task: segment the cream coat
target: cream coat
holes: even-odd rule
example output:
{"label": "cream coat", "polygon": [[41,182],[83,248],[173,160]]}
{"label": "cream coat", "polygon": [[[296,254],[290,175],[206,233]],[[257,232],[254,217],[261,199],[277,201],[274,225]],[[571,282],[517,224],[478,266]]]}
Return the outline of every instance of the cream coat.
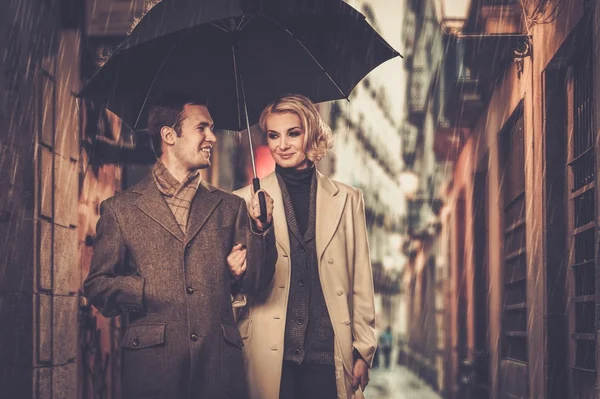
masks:
{"label": "cream coat", "polygon": [[[316,245],[319,273],[325,299],[335,334],[335,364],[338,399],[363,398],[360,388],[354,395],[351,387],[353,364],[353,348],[357,349],[370,366],[376,349],[374,295],[372,273],[367,239],[363,197],[361,191],[328,178],[317,171]],[[274,200],[274,225],[278,257],[275,276],[264,295],[247,298],[247,304],[239,309],[238,326],[245,343],[244,352],[251,399],[278,399],[282,368],[287,304],[289,296],[290,270],[291,263],[289,236],[281,191],[276,175],[273,173],[261,180],[261,186]],[[234,192],[249,203],[252,191],[249,186]]]}

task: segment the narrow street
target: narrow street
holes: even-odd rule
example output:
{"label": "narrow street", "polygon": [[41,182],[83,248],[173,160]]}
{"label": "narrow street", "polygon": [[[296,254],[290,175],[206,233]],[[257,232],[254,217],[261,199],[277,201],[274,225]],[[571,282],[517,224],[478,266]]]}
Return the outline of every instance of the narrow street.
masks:
{"label": "narrow street", "polygon": [[383,368],[374,369],[371,374],[371,380],[364,396],[368,399],[440,399],[442,398],[407,368],[400,366],[395,366],[391,369],[387,370]]}

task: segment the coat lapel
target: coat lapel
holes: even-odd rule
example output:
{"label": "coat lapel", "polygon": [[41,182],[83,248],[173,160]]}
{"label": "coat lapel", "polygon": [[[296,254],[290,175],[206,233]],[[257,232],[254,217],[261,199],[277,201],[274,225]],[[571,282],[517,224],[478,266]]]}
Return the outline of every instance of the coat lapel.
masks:
{"label": "coat lapel", "polygon": [[213,193],[218,189],[202,181],[195,195],[191,206],[185,238],[185,243],[190,242],[203,226],[210,215],[218,205],[221,200],[218,196]]}
{"label": "coat lapel", "polygon": [[184,242],[184,236],[176,220],[155,183],[151,174],[143,180],[131,190],[142,195],[135,201],[135,205],[147,216],[159,224],[180,241]]}
{"label": "coat lapel", "polygon": [[273,218],[274,222],[275,236],[276,240],[283,249],[287,255],[290,253],[290,243],[283,198],[281,190],[275,173],[275,171],[261,180],[261,188],[265,190],[272,198],[274,202]]}
{"label": "coat lapel", "polygon": [[323,253],[329,244],[338,227],[346,201],[347,193],[339,191],[336,185],[327,177],[316,171],[317,175],[316,219],[316,240],[317,260],[320,262]]}

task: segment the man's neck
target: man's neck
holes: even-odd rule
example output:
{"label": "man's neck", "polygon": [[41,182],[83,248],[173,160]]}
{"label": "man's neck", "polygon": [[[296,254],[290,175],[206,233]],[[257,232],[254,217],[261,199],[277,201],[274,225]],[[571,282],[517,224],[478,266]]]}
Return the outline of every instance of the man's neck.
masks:
{"label": "man's neck", "polygon": [[164,155],[160,157],[160,160],[165,166],[171,175],[180,183],[184,182],[187,177],[194,170],[190,170],[184,166],[177,162],[171,162],[168,156]]}

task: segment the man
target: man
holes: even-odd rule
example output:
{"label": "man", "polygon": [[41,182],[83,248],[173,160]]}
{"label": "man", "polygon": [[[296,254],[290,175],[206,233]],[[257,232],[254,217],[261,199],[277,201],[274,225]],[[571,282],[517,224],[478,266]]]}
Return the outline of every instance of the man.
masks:
{"label": "man", "polygon": [[[210,166],[212,146],[216,141],[211,117],[205,102],[175,95],[159,99],[149,112],[149,130],[159,159],[150,174],[135,186],[103,202],[89,275],[84,283],[85,294],[96,308],[106,317],[129,314],[129,324],[122,341],[122,385],[124,398],[167,398],[171,399],[230,398],[245,398],[247,393],[242,354],[243,342],[234,322],[231,300],[232,283],[240,284],[245,292],[256,295],[265,290],[273,275],[277,255],[273,230],[270,226],[272,219],[273,200],[266,194],[268,223],[263,226],[253,209],[248,213],[244,200],[201,181],[199,170]],[[246,262],[236,267],[228,267],[227,258],[231,251],[246,246]]]}

